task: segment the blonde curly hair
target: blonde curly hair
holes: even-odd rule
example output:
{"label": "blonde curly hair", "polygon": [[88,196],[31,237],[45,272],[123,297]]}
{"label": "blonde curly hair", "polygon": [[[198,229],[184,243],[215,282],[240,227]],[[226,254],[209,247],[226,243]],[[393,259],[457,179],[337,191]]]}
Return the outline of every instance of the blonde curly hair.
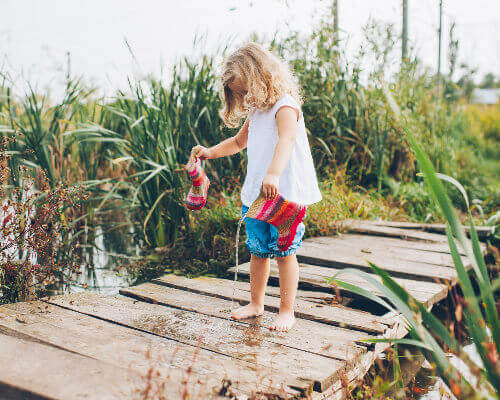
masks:
{"label": "blonde curly hair", "polygon": [[[302,103],[297,83],[289,67],[280,59],[257,43],[248,43],[235,51],[226,58],[222,67],[220,96],[224,105],[220,112],[221,118],[228,127],[234,128],[238,127],[242,119],[247,116],[251,108],[266,109],[272,107],[286,92],[294,97],[298,103]],[[247,82],[248,89],[244,97],[233,92],[229,85],[237,78]]]}

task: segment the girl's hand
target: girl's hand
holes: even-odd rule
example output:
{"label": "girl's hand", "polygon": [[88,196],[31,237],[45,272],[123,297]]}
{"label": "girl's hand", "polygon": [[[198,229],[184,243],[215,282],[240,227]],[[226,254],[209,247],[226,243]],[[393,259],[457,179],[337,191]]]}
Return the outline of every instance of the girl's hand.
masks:
{"label": "girl's hand", "polygon": [[266,200],[270,200],[274,199],[277,195],[278,194],[279,182],[279,176],[271,174],[267,174],[264,178],[263,180],[262,187],[262,191],[266,199]]}
{"label": "girl's hand", "polygon": [[200,145],[199,145],[192,147],[191,153],[191,157],[196,156],[197,156],[202,160],[211,159],[212,155],[210,149]]}

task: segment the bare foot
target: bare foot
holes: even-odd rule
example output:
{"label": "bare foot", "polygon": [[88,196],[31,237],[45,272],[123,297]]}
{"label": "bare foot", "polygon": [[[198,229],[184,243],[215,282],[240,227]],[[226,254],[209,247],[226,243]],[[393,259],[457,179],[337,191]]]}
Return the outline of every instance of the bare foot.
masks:
{"label": "bare foot", "polygon": [[259,306],[252,303],[250,303],[247,305],[239,308],[235,310],[231,313],[231,317],[238,320],[262,315],[264,308],[263,306]]}
{"label": "bare foot", "polygon": [[287,312],[279,313],[272,324],[270,325],[269,329],[283,332],[287,332],[288,330],[292,328],[295,323],[295,319],[293,311],[291,312]]}

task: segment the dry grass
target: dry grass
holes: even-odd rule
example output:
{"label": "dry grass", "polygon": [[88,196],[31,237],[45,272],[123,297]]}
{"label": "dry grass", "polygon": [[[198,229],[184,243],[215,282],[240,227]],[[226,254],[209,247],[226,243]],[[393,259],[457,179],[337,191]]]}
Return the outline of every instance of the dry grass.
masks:
{"label": "dry grass", "polygon": [[404,220],[409,218],[402,205],[389,196],[379,194],[375,189],[367,190],[359,186],[350,185],[346,180],[346,175],[345,170],[339,169],[334,173],[330,173],[328,178],[321,182],[321,188],[323,196],[322,201],[309,207],[307,212],[306,223],[306,237],[319,236],[325,236],[338,233],[339,229],[339,223],[347,219],[373,219]]}

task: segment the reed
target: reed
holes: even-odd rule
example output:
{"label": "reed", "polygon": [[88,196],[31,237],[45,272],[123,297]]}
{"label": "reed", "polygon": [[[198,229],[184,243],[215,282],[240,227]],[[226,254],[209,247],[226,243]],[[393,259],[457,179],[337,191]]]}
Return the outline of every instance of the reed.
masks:
{"label": "reed", "polygon": [[[172,70],[172,78],[168,86],[159,81],[151,79],[137,82],[130,81],[128,91],[121,91],[114,102],[102,106],[108,117],[107,121],[83,124],[72,133],[79,141],[80,147],[113,145],[111,164],[121,166],[122,175],[112,180],[113,186],[104,199],[119,198],[129,209],[133,218],[138,221],[144,242],[152,247],[161,247],[173,244],[182,226],[186,226],[187,212],[182,202],[187,181],[182,167],[187,161],[191,148],[197,144],[210,146],[226,138],[231,132],[223,128],[218,113],[220,102],[213,70],[213,59],[205,55],[198,63],[185,58]],[[241,172],[240,163],[241,157],[237,156],[206,164],[212,181],[220,186],[233,176]]]}

